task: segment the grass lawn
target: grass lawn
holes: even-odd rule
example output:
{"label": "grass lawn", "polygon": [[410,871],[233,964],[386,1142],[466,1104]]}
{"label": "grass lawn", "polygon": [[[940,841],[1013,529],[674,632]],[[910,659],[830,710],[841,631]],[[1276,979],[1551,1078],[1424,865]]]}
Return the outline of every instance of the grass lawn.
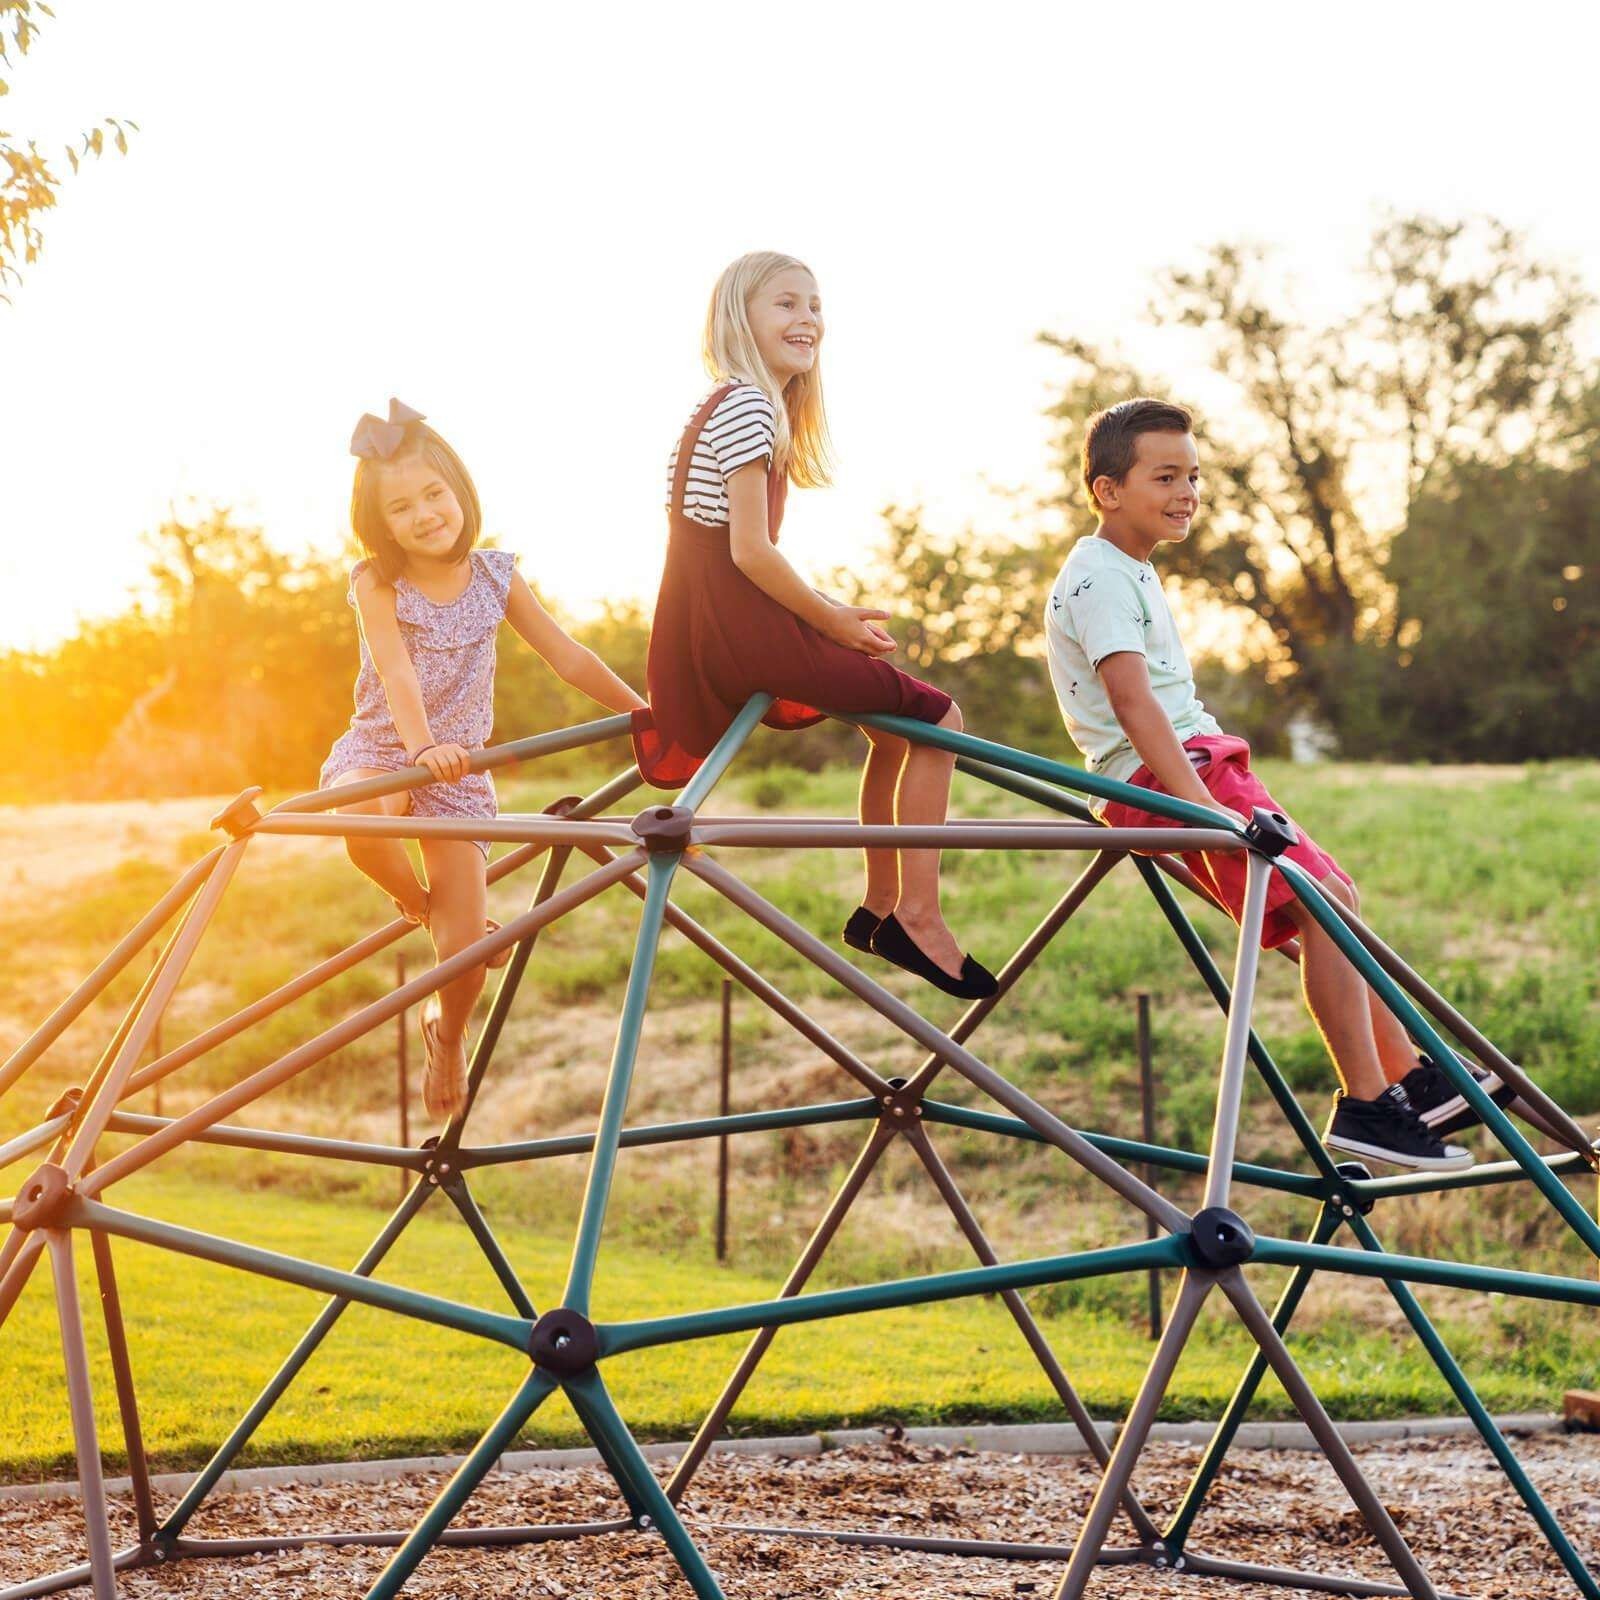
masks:
{"label": "grass lawn", "polygon": [[[1600,1110],[1600,839],[1594,831],[1600,764],[1459,769],[1265,764],[1266,780],[1357,876],[1374,926],[1577,1114]],[[974,1043],[980,1055],[1079,1127],[1137,1132],[1133,995],[1153,996],[1161,1141],[1203,1148],[1212,1109],[1221,1023],[1133,873],[1119,867]],[[626,1154],[619,1168],[596,1297],[600,1317],[626,1318],[771,1295],[860,1143],[859,1129],[819,1128],[734,1141],[735,1234],[727,1267],[711,1260],[711,1148],[701,1145]],[[1055,1416],[1049,1392],[998,1303],[977,1300],[791,1330],[780,1336],[735,1425],[756,1433],[896,1417],[904,1421]],[[33,1027],[205,845],[206,803],[0,812],[0,828],[7,854],[12,914],[0,937],[0,1056]],[[134,1246],[118,1246],[150,1441],[164,1464],[202,1460],[284,1355],[317,1306],[307,1293]],[[514,1353],[354,1309],[254,1443],[255,1460],[453,1448],[477,1436],[517,1381]],[[638,916],[637,901],[614,890],[543,935],[475,1118],[480,1139],[521,1138],[593,1127]],[[189,1036],[369,930],[384,908],[331,841],[263,839],[254,844],[164,1023],[167,1044]],[[352,1262],[379,1227],[394,1175],[227,1150],[187,1149],[112,1192],[111,1202],[341,1266]],[[1123,1241],[1142,1230],[1054,1152],[941,1130],[939,1147],[1006,1260]],[[1552,1407],[1564,1387],[1600,1384],[1592,1313],[1432,1291],[1423,1297],[1493,1407]],[[1303,1307],[1304,1358],[1330,1407],[1349,1417],[1451,1409],[1379,1284],[1317,1284]],[[1534,1194],[1512,1187],[1387,1205],[1374,1220],[1391,1248],[1586,1275],[1595,1268]],[[629,1118],[633,1123],[707,1114],[714,1107],[717,969],[671,934],[664,942]],[[891,1155],[835,1247],[819,1286],[895,1277],[970,1264],[914,1163]],[[1147,1357],[1141,1279],[1038,1290],[1030,1297],[1086,1399],[1105,1415],[1125,1407]],[[0,1334],[0,1472],[60,1470],[70,1441],[44,1273]],[[394,1135],[394,1025],[369,1034],[234,1121],[390,1141]],[[947,855],[948,913],[962,939],[995,966],[1060,893],[1077,861],[1026,853]],[[703,888],[680,878],[673,895],[886,1075],[913,1070],[921,1054]],[[581,1161],[484,1173],[480,1194],[542,1305],[559,1291],[582,1179]],[[164,1109],[183,1110],[388,991],[395,979],[392,952],[302,1000],[168,1082]],[[722,1340],[618,1360],[609,1371],[625,1415],[645,1436],[685,1436],[711,1401],[741,1342]],[[851,1082],[750,1000],[734,1003],[737,1109],[851,1097]],[[853,904],[859,864],[852,853],[723,851],[722,860],[807,926],[830,934]],[[140,973],[130,972],[0,1104],[0,1141],[29,1126],[64,1084],[82,1081]],[[1319,1125],[1332,1077],[1286,962],[1267,962],[1256,1015],[1266,1040]],[[503,1303],[464,1231],[431,1206],[392,1261],[409,1283],[487,1307]],[[720,810],[847,815],[853,774],[843,767],[812,774],[781,767],[735,772],[715,795]],[[1245,1347],[1218,1313],[1178,1373],[1167,1415],[1212,1415],[1232,1386]],[[1241,1157],[1301,1164],[1280,1117],[1252,1085],[1241,1135]],[[501,782],[503,809],[530,809],[608,776],[599,766],[551,779],[532,769]],[[1025,816],[1025,803],[958,778],[956,815]],[[1261,1231],[1303,1233],[1304,1206],[1251,1195],[1242,1210]],[[958,1006],[893,973],[887,983],[947,1026]],[[576,1439],[572,1417],[554,1402],[535,1418],[541,1442]],[[1231,961],[1232,927],[1202,913],[1196,920],[1219,959]],[[514,879],[495,892],[495,914],[515,914],[532,886]],[[93,828],[98,847],[74,855],[74,831]],[[98,1398],[111,1420],[109,1374],[100,1367]],[[949,1072],[939,1092],[977,1098]],[[406,947],[414,974],[426,956],[415,936]]]}

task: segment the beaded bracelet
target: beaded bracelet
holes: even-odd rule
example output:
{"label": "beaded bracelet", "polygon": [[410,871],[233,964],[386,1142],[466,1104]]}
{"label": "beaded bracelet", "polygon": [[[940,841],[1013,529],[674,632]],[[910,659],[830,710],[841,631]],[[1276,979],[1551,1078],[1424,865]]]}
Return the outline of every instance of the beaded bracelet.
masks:
{"label": "beaded bracelet", "polygon": [[438,747],[436,742],[424,746],[408,756],[408,763],[413,766],[419,764],[421,756],[428,751]]}

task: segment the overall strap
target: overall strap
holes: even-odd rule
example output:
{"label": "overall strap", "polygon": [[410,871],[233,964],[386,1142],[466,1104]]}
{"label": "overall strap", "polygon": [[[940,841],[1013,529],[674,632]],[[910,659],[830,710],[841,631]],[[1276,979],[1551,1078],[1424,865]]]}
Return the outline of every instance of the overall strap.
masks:
{"label": "overall strap", "polygon": [[678,445],[670,511],[674,515],[684,515],[683,506],[685,489],[694,449],[700,433],[721,401],[739,385],[729,381],[712,392],[688,423]]}

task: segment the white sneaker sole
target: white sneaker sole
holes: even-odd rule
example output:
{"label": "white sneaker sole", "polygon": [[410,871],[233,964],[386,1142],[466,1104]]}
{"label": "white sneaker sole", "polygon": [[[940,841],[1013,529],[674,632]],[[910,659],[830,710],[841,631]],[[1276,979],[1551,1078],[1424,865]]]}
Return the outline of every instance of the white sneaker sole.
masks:
{"label": "white sneaker sole", "polygon": [[1329,1134],[1322,1139],[1325,1146],[1343,1153],[1376,1160],[1405,1169],[1446,1172],[1466,1169],[1472,1166],[1475,1159],[1471,1153],[1459,1147],[1447,1146],[1454,1154],[1439,1158],[1409,1155],[1384,1147],[1341,1136]]}
{"label": "white sneaker sole", "polygon": [[[1426,1127],[1433,1128],[1450,1119],[1470,1110],[1463,1095],[1457,1094],[1450,1099],[1421,1114]],[[1505,1086],[1497,1073],[1491,1070],[1479,1084],[1486,1094],[1492,1096],[1502,1091]]]}

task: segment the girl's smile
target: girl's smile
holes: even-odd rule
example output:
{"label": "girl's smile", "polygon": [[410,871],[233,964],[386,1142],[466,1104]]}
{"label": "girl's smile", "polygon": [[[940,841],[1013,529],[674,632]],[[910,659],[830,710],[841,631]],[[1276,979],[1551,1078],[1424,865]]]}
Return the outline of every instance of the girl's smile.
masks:
{"label": "girl's smile", "polygon": [[804,268],[791,268],[777,274],[748,302],[747,312],[759,351],[768,368],[781,387],[794,377],[812,371],[824,330],[820,297],[814,278]]}
{"label": "girl's smile", "polygon": [[414,454],[384,463],[380,504],[386,527],[405,556],[426,560],[443,560],[454,548],[464,527],[464,513],[456,496],[435,467],[424,456]]}

